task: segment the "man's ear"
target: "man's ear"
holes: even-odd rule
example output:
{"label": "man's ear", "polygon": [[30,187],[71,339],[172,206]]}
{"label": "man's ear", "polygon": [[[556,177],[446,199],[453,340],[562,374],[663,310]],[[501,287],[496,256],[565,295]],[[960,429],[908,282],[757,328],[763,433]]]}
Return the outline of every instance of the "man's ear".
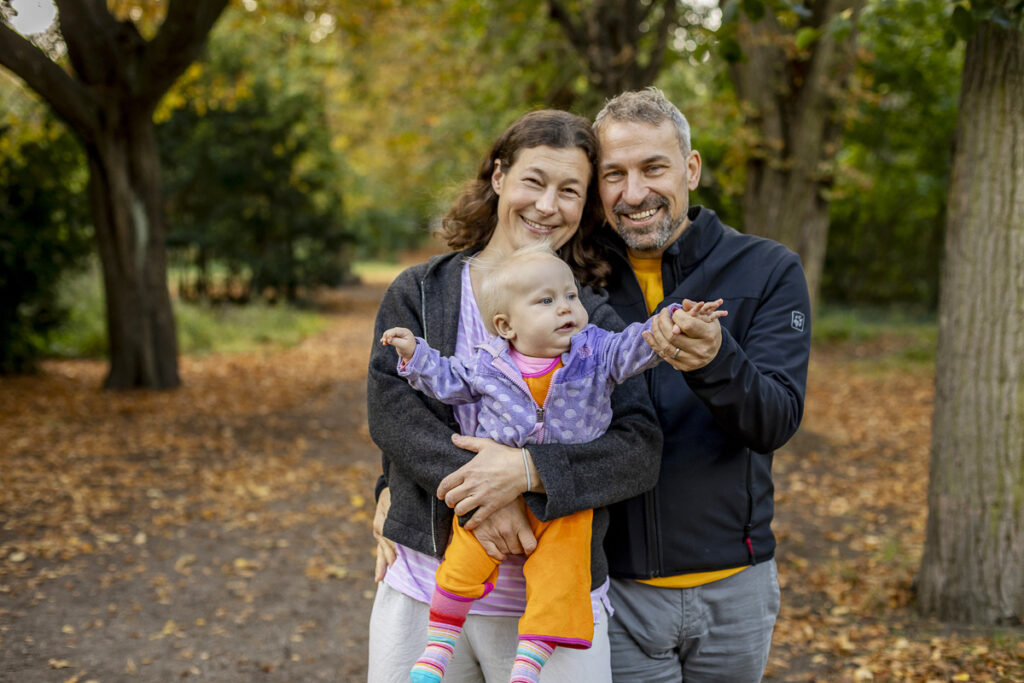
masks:
{"label": "man's ear", "polygon": [[516,334],[512,327],[507,314],[499,313],[494,316],[492,322],[499,336],[509,341],[514,341]]}
{"label": "man's ear", "polygon": [[699,152],[692,149],[686,160],[687,170],[687,182],[689,191],[695,191],[698,186],[701,174],[702,162]]}
{"label": "man's ear", "polygon": [[494,166],[491,178],[492,190],[500,196],[504,178],[504,173],[501,168],[501,163],[500,159],[494,159]]}

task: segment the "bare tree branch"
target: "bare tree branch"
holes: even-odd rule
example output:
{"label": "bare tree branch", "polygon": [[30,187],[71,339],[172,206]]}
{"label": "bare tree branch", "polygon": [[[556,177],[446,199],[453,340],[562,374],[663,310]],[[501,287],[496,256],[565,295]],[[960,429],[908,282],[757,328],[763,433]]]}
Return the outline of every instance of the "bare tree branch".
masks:
{"label": "bare tree branch", "polygon": [[581,53],[585,53],[588,45],[588,42],[582,29],[573,21],[571,16],[562,4],[556,0],[548,0],[549,13],[552,19],[556,21],[562,27],[570,41]]}
{"label": "bare tree branch", "polygon": [[68,48],[68,53],[72,66],[84,84],[101,87],[119,81],[117,71],[123,60],[115,48],[117,43],[112,37],[119,31],[118,21],[107,11],[105,0],[55,0],[61,33]]}
{"label": "bare tree branch", "polygon": [[147,86],[146,97],[154,106],[192,62],[198,59],[212,28],[227,5],[229,0],[170,0],[166,16],[155,38],[148,44],[143,62],[144,82]]}
{"label": "bare tree branch", "polygon": [[677,26],[678,16],[676,0],[668,0],[664,5],[664,11],[657,28],[655,44],[651,49],[650,59],[641,74],[641,81],[649,83],[654,81],[662,67],[666,51],[668,47],[670,31]]}
{"label": "bare tree branch", "polygon": [[90,92],[49,58],[38,48],[4,23],[0,21],[0,63],[24,81],[27,86],[45,99],[59,116],[78,134],[87,137],[97,126],[97,111]]}

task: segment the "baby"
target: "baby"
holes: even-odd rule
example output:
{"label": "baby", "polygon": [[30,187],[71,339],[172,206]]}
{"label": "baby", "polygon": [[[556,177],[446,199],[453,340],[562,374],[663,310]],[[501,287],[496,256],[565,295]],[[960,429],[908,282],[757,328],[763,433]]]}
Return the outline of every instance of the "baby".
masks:
{"label": "baby", "polygon": [[[400,356],[398,370],[419,391],[450,405],[480,402],[477,435],[520,449],[533,442],[579,443],[597,439],[609,426],[612,414],[610,397],[615,385],[657,364],[661,360],[641,335],[651,329],[653,318],[615,334],[589,324],[571,269],[542,242],[519,249],[487,273],[477,299],[482,319],[494,338],[478,348],[470,363],[443,357],[404,327],[385,330],[380,343],[394,346]],[[592,509],[545,522],[526,512],[538,544],[522,568],[529,587],[526,610],[519,623],[519,646],[511,676],[513,683],[538,681],[541,668],[557,645],[589,649],[593,635],[590,564]],[[410,674],[414,683],[441,681],[472,601],[485,596],[493,587],[499,563],[455,520],[452,538],[437,573],[430,613],[428,646]],[[710,322],[725,315],[720,301],[699,303],[686,314]]]}

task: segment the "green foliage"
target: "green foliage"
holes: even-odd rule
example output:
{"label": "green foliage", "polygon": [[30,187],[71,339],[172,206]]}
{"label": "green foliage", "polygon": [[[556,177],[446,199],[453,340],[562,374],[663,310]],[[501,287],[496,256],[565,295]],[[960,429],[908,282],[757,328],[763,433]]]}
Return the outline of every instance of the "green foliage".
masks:
{"label": "green foliage", "polygon": [[[41,107],[26,104],[25,110],[16,114],[11,108],[0,117],[0,374],[30,371],[47,346],[47,336],[67,315],[57,297],[57,283],[64,273],[77,267],[89,250],[91,231],[88,208],[84,191],[87,180],[83,157],[77,141]],[[4,96],[19,97],[16,92]]]}
{"label": "green foliage", "polygon": [[[342,198],[339,185],[340,166],[332,150],[321,80],[327,65],[320,63],[307,35],[310,29],[303,21],[271,16],[271,26],[228,21],[212,35],[208,64],[189,85],[192,105],[175,110],[158,129],[169,219],[168,241],[179,263],[194,266],[198,295],[210,295],[216,285],[210,281],[210,264],[221,263],[242,283],[243,298],[251,293],[295,299],[300,288],[338,284],[346,277],[347,261],[343,250],[350,237],[343,228]],[[283,53],[276,47],[283,43],[291,47]]]}
{"label": "green foliage", "polygon": [[[179,350],[184,354],[196,354],[247,351],[268,347],[291,347],[325,328],[327,319],[315,312],[281,304],[253,303],[244,307],[184,302],[177,299],[174,303]],[[71,274],[62,279],[58,288],[60,301],[69,314],[49,335],[45,353],[51,356],[70,358],[101,358],[107,354],[107,338],[104,323],[104,303],[98,266],[94,264],[91,268]]]}
{"label": "green foliage", "polygon": [[822,287],[825,300],[850,304],[879,304],[889,302],[906,302],[933,309],[937,304],[951,148],[956,125],[962,50],[949,50],[941,40],[949,19],[943,15],[946,0],[875,0],[866,7],[860,26],[861,51],[865,57],[857,74],[862,90],[859,107],[847,128],[839,159],[841,171],[831,198],[831,224]]}

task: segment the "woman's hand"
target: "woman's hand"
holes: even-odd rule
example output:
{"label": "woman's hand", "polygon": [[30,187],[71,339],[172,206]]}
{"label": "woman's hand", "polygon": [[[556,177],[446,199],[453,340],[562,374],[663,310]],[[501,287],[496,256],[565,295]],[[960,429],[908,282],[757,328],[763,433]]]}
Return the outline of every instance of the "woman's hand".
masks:
{"label": "woman's hand", "polygon": [[477,524],[474,535],[488,554],[497,561],[503,561],[507,555],[524,554],[528,556],[536,549],[537,542],[526,515],[525,504],[521,496],[511,503],[498,509],[483,522]]}
{"label": "woman's hand", "polygon": [[527,466],[531,471],[532,491],[543,491],[542,484],[528,453],[525,467],[522,449],[505,446],[490,439],[453,434],[452,440],[457,447],[477,453],[473,459],[443,479],[438,487],[437,496],[453,509],[456,515],[464,515],[475,510],[465,528],[471,531],[497,510],[509,504],[527,490]]}
{"label": "woman's hand", "polygon": [[377,502],[372,526],[373,535],[377,542],[376,553],[375,582],[379,582],[384,578],[386,571],[396,560],[395,544],[383,536],[383,528],[390,506],[390,489],[385,487],[381,492]]}

